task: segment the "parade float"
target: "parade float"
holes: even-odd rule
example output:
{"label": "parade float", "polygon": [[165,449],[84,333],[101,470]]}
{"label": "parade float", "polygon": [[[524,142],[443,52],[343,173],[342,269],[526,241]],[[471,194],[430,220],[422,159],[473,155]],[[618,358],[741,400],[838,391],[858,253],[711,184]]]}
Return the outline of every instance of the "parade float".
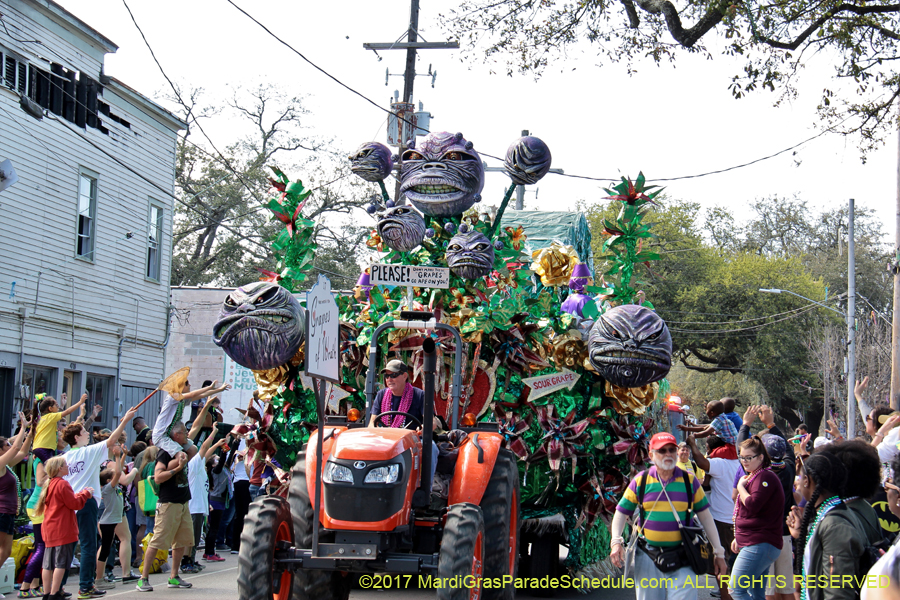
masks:
{"label": "parade float", "polygon": [[[533,185],[550,170],[551,152],[538,137],[520,137],[506,151],[505,170],[512,181],[497,209],[483,207],[484,165],[474,146],[462,134],[432,133],[393,158],[388,148],[376,142],[365,143],[350,156],[352,172],[380,189],[367,209],[374,221],[368,246],[380,254],[361,275],[352,295],[339,295],[341,377],[328,396],[327,411],[353,415],[366,411],[364,389],[367,370],[385,366],[368,364],[367,348],[378,325],[397,319],[401,310],[425,311],[459,331],[462,340],[463,374],[458,420],[465,423],[494,421],[518,460],[522,520],[555,517],[563,522],[561,541],[570,549],[565,564],[571,572],[592,575],[612,574],[607,563],[610,517],[631,476],[648,461],[647,441],[664,416],[672,346],[670,334],[641,289],[638,267],[660,257],[647,248],[652,226],[645,222],[657,194],[641,175],[606,191],[620,206],[617,218],[604,221],[601,273],[591,273],[589,257],[560,241],[530,249],[527,228],[504,225],[504,214],[516,185]],[[243,286],[227,296],[213,338],[234,361],[254,371],[261,404],[249,407],[257,422],[237,428],[249,438],[250,450],[284,468],[275,472],[287,490],[288,471],[317,421],[316,401],[304,369],[305,309],[293,294],[307,287],[313,271],[315,223],[302,216],[311,191],[274,168],[276,195],[265,205],[285,226],[271,243],[278,263],[258,281]],[[410,366],[413,385],[421,384],[426,335],[436,344],[435,414],[450,424],[451,356],[457,353],[454,337],[444,332],[395,329],[378,341],[380,363],[398,357]],[[392,200],[383,181],[393,173],[400,179],[400,197]]]}

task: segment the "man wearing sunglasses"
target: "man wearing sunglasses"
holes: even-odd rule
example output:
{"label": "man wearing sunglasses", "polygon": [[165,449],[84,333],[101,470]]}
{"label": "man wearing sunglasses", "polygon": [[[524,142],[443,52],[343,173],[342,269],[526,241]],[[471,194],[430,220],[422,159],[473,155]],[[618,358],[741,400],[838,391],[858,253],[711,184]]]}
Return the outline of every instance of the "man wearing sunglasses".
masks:
{"label": "man wearing sunglasses", "polygon": [[[679,521],[688,526],[687,499],[692,498],[691,511],[703,527],[714,550],[716,574],[726,574],[725,551],[721,544],[709,507],[709,502],[693,473],[686,473],[677,467],[677,448],[675,436],[665,431],[654,435],[650,442],[650,455],[653,465],[649,470],[643,471],[633,478],[616,508],[612,523],[611,562],[618,567],[624,566],[625,552],[623,534],[627,518],[636,514],[642,496],[643,522],[637,524],[639,531],[633,571],[629,576],[635,578],[636,600],[694,600],[698,598],[695,574],[684,555],[682,534],[674,522],[675,513]],[[675,552],[679,560],[657,560],[662,554]],[[667,564],[667,571],[658,568],[659,561]]]}
{"label": "man wearing sunglasses", "polygon": [[375,415],[390,411],[397,411],[407,413],[416,417],[418,422],[402,415],[387,415],[381,418],[383,425],[390,427],[416,429],[422,426],[422,421],[424,413],[424,393],[421,389],[413,387],[409,380],[409,373],[407,365],[403,362],[395,359],[388,362],[381,372],[386,387],[378,392],[375,398],[370,426],[375,426]]}

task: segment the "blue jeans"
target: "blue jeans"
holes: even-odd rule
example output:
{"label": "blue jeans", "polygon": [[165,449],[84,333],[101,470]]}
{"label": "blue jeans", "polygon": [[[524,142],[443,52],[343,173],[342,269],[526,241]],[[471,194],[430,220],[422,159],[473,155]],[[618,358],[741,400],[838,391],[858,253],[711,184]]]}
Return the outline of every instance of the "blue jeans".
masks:
{"label": "blue jeans", "polygon": [[781,549],[767,543],[763,543],[741,548],[735,560],[729,585],[729,590],[734,600],[765,600],[766,578],[770,567],[781,554]]}
{"label": "blue jeans", "polygon": [[264,487],[251,484],[249,488],[250,494],[251,502],[254,500],[265,491]]}
{"label": "blue jeans", "polygon": [[[217,546],[218,545],[226,544],[226,535],[228,530],[229,530],[235,514],[235,506],[234,499],[230,498],[228,503],[228,507],[224,510],[221,521],[216,541]],[[229,542],[232,537],[228,537]]]}
{"label": "blue jeans", "polygon": [[79,589],[83,591],[93,589],[97,566],[99,509],[96,499],[92,497],[86,501],[84,508],[76,512],[79,542],[81,549],[79,579]]}
{"label": "blue jeans", "polygon": [[698,600],[698,580],[701,586],[705,584],[705,576],[697,576],[689,565],[667,573],[662,573],[644,551],[637,549],[635,555],[635,569],[634,584],[636,596],[636,600]]}

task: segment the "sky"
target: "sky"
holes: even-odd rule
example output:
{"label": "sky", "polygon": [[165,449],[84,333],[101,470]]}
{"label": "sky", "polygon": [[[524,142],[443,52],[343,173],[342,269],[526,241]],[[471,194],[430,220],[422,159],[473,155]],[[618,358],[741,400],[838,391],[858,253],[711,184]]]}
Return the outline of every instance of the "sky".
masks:
{"label": "sky", "polygon": [[[540,79],[525,75],[492,74],[489,66],[460,50],[420,51],[417,72],[425,74],[430,64],[438,73],[434,89],[429,77],[417,77],[415,99],[433,114],[431,129],[463,133],[482,152],[501,157],[524,128],[546,141],[553,155],[553,165],[568,174],[611,179],[643,172],[649,180],[698,174],[746,163],[775,153],[817,135],[815,107],[828,74],[827,56],[805,69],[798,98],[776,109],[772,93],[756,93],[736,101],[727,88],[731,77],[742,65],[714,53],[714,59],[684,54],[673,64],[637,63],[637,73],[629,76],[622,65],[599,65],[587,43],[552,65]],[[308,95],[310,133],[333,138],[337,147],[350,154],[360,143],[374,139],[385,142],[385,112],[335,83],[269,35],[224,0],[126,0],[167,75],[181,86],[204,88],[208,101],[217,102],[228,95],[230,87],[275,83],[289,93]],[[833,209],[855,197],[858,206],[874,209],[891,245],[895,236],[898,146],[896,133],[863,164],[854,139],[828,133],[792,152],[726,173],[665,183],[669,196],[699,203],[703,209],[720,205],[747,219],[751,200],[775,195],[805,199],[813,209]],[[392,42],[405,35],[409,7],[405,2],[346,0],[342,2],[290,2],[286,0],[234,0],[319,67],[386,109],[395,89],[402,89],[402,78],[393,76],[385,87],[385,70],[401,75],[405,61],[405,51],[383,51],[379,57],[362,47],[363,42]],[[56,0],[67,9],[116,43],[120,50],[106,58],[106,72],[156,100],[170,90],[120,0]],[[601,202],[604,183],[550,174],[526,192],[525,209],[574,210],[578,201]],[[428,42],[446,40],[435,19],[454,3],[422,1],[419,31]],[[219,148],[235,140],[235,121],[221,117],[203,125]],[[499,204],[509,179],[502,173],[488,173],[483,195],[487,203]],[[486,159],[490,167],[500,162]]]}

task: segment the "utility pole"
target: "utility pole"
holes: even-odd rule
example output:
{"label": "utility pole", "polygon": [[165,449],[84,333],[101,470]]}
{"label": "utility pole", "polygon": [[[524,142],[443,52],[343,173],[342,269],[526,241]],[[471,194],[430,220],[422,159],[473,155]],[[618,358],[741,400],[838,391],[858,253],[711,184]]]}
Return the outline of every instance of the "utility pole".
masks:
{"label": "utility pole", "polygon": [[[459,42],[419,42],[419,0],[411,0],[409,24],[406,43],[364,43],[363,47],[369,51],[406,49],[406,61],[404,75],[404,90],[398,104],[402,108],[395,112],[398,127],[401,135],[407,125],[411,123],[410,134],[415,138],[416,122],[413,100],[414,84],[416,76],[416,58],[418,49],[459,49]],[[401,158],[395,168],[399,172],[402,167],[402,154],[407,149],[405,136],[398,135],[398,154]],[[400,182],[397,176],[395,196],[395,201],[400,203]]]}
{"label": "utility pole", "polygon": [[855,271],[855,201],[852,197],[849,201],[848,232],[848,304],[847,312],[848,350],[847,386],[848,390],[847,424],[848,439],[855,439],[856,421],[856,402],[854,392],[856,373],[856,342],[855,319],[856,294]]}
{"label": "utility pole", "polygon": [[893,312],[892,323],[891,368],[890,403],[892,409],[897,410],[900,406],[900,129],[898,132],[897,192],[896,205],[895,255],[893,262],[889,265],[893,276]]}

